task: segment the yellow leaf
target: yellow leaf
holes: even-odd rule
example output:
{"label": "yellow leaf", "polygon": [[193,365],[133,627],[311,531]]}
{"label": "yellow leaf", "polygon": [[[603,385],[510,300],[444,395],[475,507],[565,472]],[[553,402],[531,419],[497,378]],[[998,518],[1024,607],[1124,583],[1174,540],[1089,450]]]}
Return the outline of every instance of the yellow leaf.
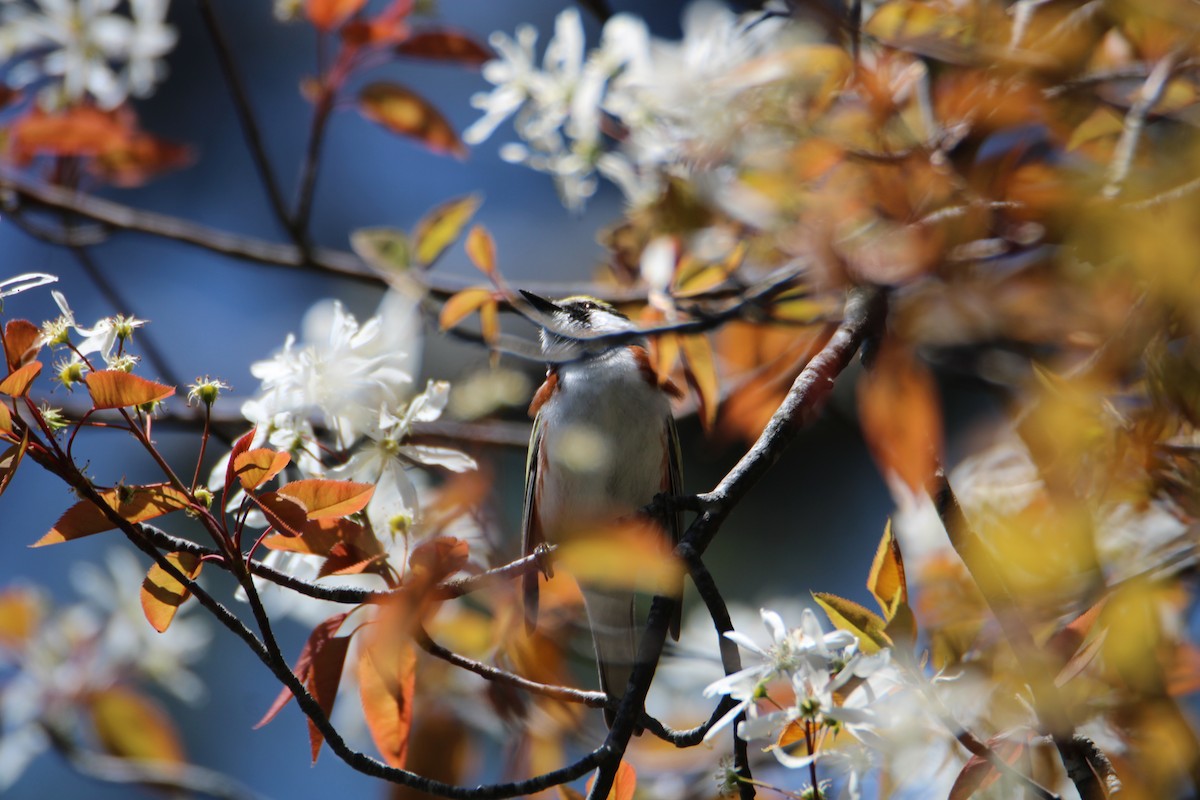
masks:
{"label": "yellow leaf", "polygon": [[105,750],[115,756],[132,760],[176,764],[185,762],[184,752],[178,734],[168,715],[154,702],[130,689],[120,686],[114,686],[91,695],[88,699],[89,708],[98,739]]}
{"label": "yellow leaf", "polygon": [[363,646],[358,654],[357,674],[364,713],[372,738],[384,759],[391,766],[403,768],[405,764],[413,713],[413,705],[416,671],[416,654],[411,642],[392,641],[393,646]]}
{"label": "yellow leaf", "polygon": [[12,419],[10,410],[4,403],[0,403],[0,433],[12,433]]}
{"label": "yellow leaf", "polygon": [[346,480],[316,479],[305,479],[291,482],[278,489],[278,494],[286,496],[299,503],[307,510],[307,520],[317,520],[344,517],[362,510],[369,502],[375,489],[374,485]]}
{"label": "yellow leaf", "polygon": [[358,256],[371,267],[386,275],[405,272],[411,265],[411,247],[406,232],[389,228],[365,228],[353,231],[350,236],[351,247]]}
{"label": "yellow leaf", "polygon": [[496,265],[495,260],[495,242],[488,230],[479,223],[472,227],[467,236],[465,247],[468,256],[474,265],[490,278],[494,278]]}
{"label": "yellow leaf", "polygon": [[421,269],[431,265],[443,254],[445,250],[459,238],[463,229],[472,218],[482,203],[482,195],[473,194],[451,200],[435,208],[419,221],[413,232],[415,262]]}
{"label": "yellow leaf", "polygon": [[0,382],[0,393],[14,397],[24,396],[27,392],[30,385],[40,372],[43,364],[39,361],[33,361],[17,369]]}
{"label": "yellow leaf", "polygon": [[234,471],[244,489],[249,490],[256,489],[279,474],[290,462],[290,455],[286,452],[273,450],[266,448],[256,448],[237,454],[233,460]]}
{"label": "yellow leaf", "polygon": [[443,306],[439,316],[439,326],[442,331],[447,330],[455,326],[465,318],[488,303],[493,301],[493,290],[485,287],[472,287],[460,291],[448,299]]}
{"label": "yellow leaf", "polygon": [[1108,107],[1099,107],[1073,130],[1067,145],[1067,150],[1072,151],[1084,144],[1099,139],[1110,137],[1114,140],[1124,131],[1124,117]]}
{"label": "yellow leaf", "polygon": [[706,334],[677,336],[677,340],[683,353],[685,364],[685,376],[697,395],[699,402],[700,419],[705,429],[711,429],[716,420],[720,397],[720,389],[712,347]]}
{"label": "yellow leaf", "polygon": [[84,379],[92,398],[95,409],[109,409],[141,405],[165,399],[175,393],[174,387],[159,384],[131,373],[123,372],[119,370],[103,370],[89,373]]}
{"label": "yellow leaf", "polygon": [[813,593],[814,600],[819,604],[835,627],[853,633],[859,640],[861,650],[866,653],[874,653],[885,647],[890,647],[893,643],[884,631],[886,623],[879,615],[852,601],[830,593]]}
{"label": "yellow leaf", "polygon": [[43,615],[43,608],[38,596],[34,591],[28,588],[9,588],[0,592],[0,644],[7,648],[19,647],[29,640],[38,628]]}
{"label": "yellow leaf", "polygon": [[898,543],[894,536],[889,518],[874,558],[867,582],[867,588],[871,591],[883,610],[886,619],[891,620],[899,604],[907,602],[908,594],[903,563]]}
{"label": "yellow leaf", "polygon": [[[140,486],[118,486],[100,493],[102,500],[121,517],[130,522],[140,522],[189,507],[190,502],[186,494],[167,484]],[[87,499],[75,504],[62,515],[51,530],[31,546],[38,547],[65,542],[108,530],[116,527],[102,509]]]}
{"label": "yellow leaf", "polygon": [[[160,633],[166,631],[180,606],[190,597],[190,590],[155,562],[150,568],[143,582],[140,594],[142,609],[151,626]],[[196,554],[177,552],[166,555],[166,559],[189,579],[195,579],[200,573],[203,563]]]}
{"label": "yellow leaf", "polygon": [[451,154],[461,158],[465,156],[467,151],[457,134],[441,112],[419,95],[405,87],[386,81],[376,81],[364,87],[359,95],[359,110],[367,118],[379,124],[391,132],[417,140],[434,153]]}
{"label": "yellow leaf", "polygon": [[914,492],[927,491],[932,485],[941,454],[942,436],[940,403],[932,375],[906,347],[886,338],[873,365],[860,381],[858,387],[858,408],[864,437],[882,472],[895,475]]}
{"label": "yellow leaf", "polygon": [[673,595],[677,592],[683,573],[683,567],[673,554],[669,539],[658,525],[648,520],[633,520],[628,522],[572,534],[559,547],[554,556],[554,564],[570,574],[582,585],[637,591],[653,594]]}

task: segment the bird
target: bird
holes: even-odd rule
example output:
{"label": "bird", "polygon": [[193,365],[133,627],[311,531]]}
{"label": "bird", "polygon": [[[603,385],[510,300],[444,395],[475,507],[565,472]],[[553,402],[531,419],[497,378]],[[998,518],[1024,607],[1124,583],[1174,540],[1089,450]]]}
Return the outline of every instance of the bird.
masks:
{"label": "bird", "polygon": [[[619,524],[662,495],[678,496],[683,489],[678,435],[669,400],[683,396],[674,382],[660,380],[650,362],[645,337],[589,342],[592,337],[636,331],[635,323],[611,305],[591,296],[574,296],[554,302],[522,289],[521,293],[537,313],[542,353],[548,362],[545,381],[534,395],[528,411],[534,419],[527,456],[523,520],[523,554],[534,554],[542,544],[559,544],[575,535]],[[637,616],[634,591],[582,583],[581,588],[594,646],[601,688],[610,701],[603,711],[608,728],[613,726],[615,701],[623,696],[634,666],[645,621]],[[526,628],[531,634],[536,626],[540,569],[525,573],[524,590]],[[681,515],[675,511],[666,513],[661,532],[673,546],[681,535]],[[683,588],[681,579],[662,592],[680,600]],[[679,602],[668,631],[679,640]]]}

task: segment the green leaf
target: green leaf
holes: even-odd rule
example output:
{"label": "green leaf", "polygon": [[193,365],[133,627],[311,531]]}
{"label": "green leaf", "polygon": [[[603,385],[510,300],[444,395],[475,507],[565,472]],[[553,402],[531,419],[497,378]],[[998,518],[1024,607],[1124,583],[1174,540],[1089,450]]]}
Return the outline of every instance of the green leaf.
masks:
{"label": "green leaf", "polygon": [[415,263],[422,268],[428,268],[460,237],[464,228],[470,221],[482,203],[482,195],[473,194],[451,200],[436,207],[418,222],[413,233]]}
{"label": "green leaf", "polygon": [[407,271],[412,265],[412,249],[407,233],[398,229],[383,227],[364,228],[353,231],[350,236],[350,244],[355,253],[372,268],[385,275]]}

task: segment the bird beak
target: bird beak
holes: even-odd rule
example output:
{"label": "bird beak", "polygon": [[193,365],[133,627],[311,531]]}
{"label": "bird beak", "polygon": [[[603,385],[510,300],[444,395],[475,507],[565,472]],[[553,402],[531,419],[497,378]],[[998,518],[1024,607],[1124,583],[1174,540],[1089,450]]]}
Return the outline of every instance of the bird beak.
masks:
{"label": "bird beak", "polygon": [[561,310],[559,306],[553,302],[527,291],[522,289],[520,292],[531,305],[534,309],[543,314],[551,315]]}

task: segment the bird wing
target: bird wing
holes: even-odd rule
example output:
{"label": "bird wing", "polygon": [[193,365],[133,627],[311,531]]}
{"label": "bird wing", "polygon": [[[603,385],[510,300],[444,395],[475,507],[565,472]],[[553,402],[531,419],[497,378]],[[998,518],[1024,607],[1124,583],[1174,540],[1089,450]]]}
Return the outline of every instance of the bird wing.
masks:
{"label": "bird wing", "polygon": [[[522,528],[523,532],[522,556],[532,555],[545,540],[535,502],[535,491],[537,484],[539,466],[542,460],[541,448],[543,437],[543,415],[539,411],[534,421],[527,455],[525,497],[524,496]],[[523,592],[526,627],[527,632],[532,632],[536,626],[538,611],[539,587],[539,569],[526,570],[523,579]]]}
{"label": "bird wing", "polygon": [[[667,457],[668,465],[664,491],[676,498],[683,493],[681,449],[676,424],[673,416],[669,411],[666,416],[667,434]],[[681,510],[667,514],[668,531],[673,546],[678,545],[683,533],[683,518]],[[675,612],[670,623],[670,632],[674,640],[678,641],[681,627],[682,599],[682,578],[676,594],[677,602]]]}

